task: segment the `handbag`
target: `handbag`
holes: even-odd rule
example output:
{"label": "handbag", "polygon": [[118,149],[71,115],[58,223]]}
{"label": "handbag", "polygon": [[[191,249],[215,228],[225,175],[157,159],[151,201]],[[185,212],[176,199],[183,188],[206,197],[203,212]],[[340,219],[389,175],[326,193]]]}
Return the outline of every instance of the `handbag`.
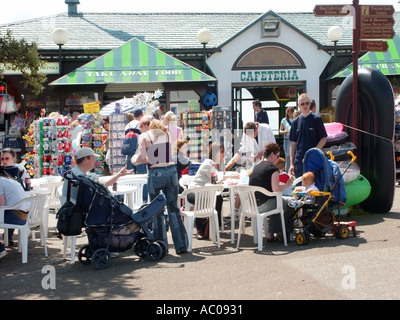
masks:
{"label": "handbag", "polygon": [[[70,201],[70,197],[71,189],[72,182],[68,182],[67,200],[61,207],[58,211],[56,217],[58,219],[57,224],[57,228],[60,234],[67,236],[73,236],[80,235],[82,231],[82,228],[84,224],[84,213],[79,204],[75,204]],[[79,198],[79,188],[78,190],[78,200]]]}

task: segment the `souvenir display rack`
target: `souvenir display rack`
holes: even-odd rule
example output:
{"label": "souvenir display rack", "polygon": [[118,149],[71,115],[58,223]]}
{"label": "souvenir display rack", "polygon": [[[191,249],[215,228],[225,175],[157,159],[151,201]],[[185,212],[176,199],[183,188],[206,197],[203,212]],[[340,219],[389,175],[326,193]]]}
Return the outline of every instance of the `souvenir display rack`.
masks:
{"label": "souvenir display rack", "polygon": [[56,118],[41,118],[35,122],[36,128],[37,126],[35,147],[38,158],[38,170],[35,170],[39,177],[50,175],[62,175],[67,171],[71,169],[73,156],[72,155],[72,147],[70,127],[70,121],[68,117],[60,117]]}
{"label": "souvenir display rack", "polygon": [[88,147],[93,149],[95,153],[101,156],[101,157],[96,158],[95,166],[93,170],[99,176],[103,175],[103,170],[105,157],[104,152],[103,142],[106,138],[107,134],[103,132],[102,123],[101,124],[102,116],[96,112],[91,114],[87,113],[82,115],[82,127],[83,127],[81,143],[81,147]]}
{"label": "souvenir display rack", "polygon": [[208,154],[209,134],[210,133],[209,126],[210,123],[209,114],[205,111],[201,112],[193,112],[181,113],[181,117],[180,124],[183,129],[183,137],[190,139],[188,144],[189,148],[189,156],[190,160],[194,163],[200,163],[203,159],[208,158]]}
{"label": "souvenir display rack", "polygon": [[225,150],[224,158],[226,164],[231,160],[233,156],[232,152],[233,148],[232,141],[232,112],[230,106],[214,106],[212,109],[212,129],[211,131],[212,141],[218,141],[224,144],[224,152]]}
{"label": "souvenir display rack", "polygon": [[111,114],[109,118],[110,120],[110,129],[108,137],[109,141],[110,159],[109,164],[110,168],[110,172],[113,174],[117,173],[119,170],[123,168],[126,163],[126,156],[122,155],[121,150],[122,146],[122,142],[125,136],[125,130],[126,120],[127,114]]}

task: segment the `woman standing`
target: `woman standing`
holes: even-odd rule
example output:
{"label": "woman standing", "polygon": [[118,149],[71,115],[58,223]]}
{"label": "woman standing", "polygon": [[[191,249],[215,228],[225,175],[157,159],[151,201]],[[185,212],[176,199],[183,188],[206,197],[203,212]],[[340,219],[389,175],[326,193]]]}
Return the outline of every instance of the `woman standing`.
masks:
{"label": "woman standing", "polygon": [[[3,166],[0,166],[0,206],[9,206],[13,205],[23,199],[26,198],[26,194],[20,183],[18,182],[8,175]],[[6,210],[4,213],[4,222],[13,224],[22,225],[26,223],[28,216],[29,207],[29,203],[26,203],[23,207],[11,210]],[[9,245],[13,245],[12,237],[15,229],[8,229],[8,241]],[[4,251],[4,247],[1,243],[0,248],[0,256],[2,255],[1,252]]]}
{"label": "woman standing", "polygon": [[182,139],[182,130],[181,128],[177,126],[177,120],[176,115],[171,111],[169,111],[164,115],[163,122],[167,128],[170,134],[172,146],[173,145],[175,144],[177,140]]}
{"label": "woman standing", "polygon": [[[178,175],[176,165],[172,158],[172,144],[171,139],[166,127],[159,120],[155,119],[150,122],[149,130],[143,133],[139,137],[139,152],[132,157],[132,164],[137,165],[143,163],[147,163],[148,167],[148,190],[151,202],[161,192],[166,196],[168,213],[169,224],[175,249],[177,254],[187,253],[188,241],[186,230],[184,226],[179,208],[177,203],[178,193]],[[156,240],[163,240],[168,247],[165,224],[163,216],[157,216],[153,218],[154,229],[153,232]]]}
{"label": "woman standing", "polygon": [[294,114],[294,109],[293,107],[289,107],[287,108],[286,109],[285,116],[282,120],[280,124],[279,134],[280,134],[284,135],[283,148],[284,148],[285,158],[285,172],[288,173],[290,168],[290,143],[289,136]]}

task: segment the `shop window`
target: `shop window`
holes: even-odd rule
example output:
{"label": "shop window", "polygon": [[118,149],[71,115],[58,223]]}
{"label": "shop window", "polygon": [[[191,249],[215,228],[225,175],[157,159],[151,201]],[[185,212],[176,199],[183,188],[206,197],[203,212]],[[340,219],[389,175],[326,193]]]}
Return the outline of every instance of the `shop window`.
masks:
{"label": "shop window", "polygon": [[91,93],[73,93],[69,96],[67,98],[65,102],[66,107],[67,106],[83,106],[83,104],[97,101],[98,99],[98,94],[93,92],[89,92]]}

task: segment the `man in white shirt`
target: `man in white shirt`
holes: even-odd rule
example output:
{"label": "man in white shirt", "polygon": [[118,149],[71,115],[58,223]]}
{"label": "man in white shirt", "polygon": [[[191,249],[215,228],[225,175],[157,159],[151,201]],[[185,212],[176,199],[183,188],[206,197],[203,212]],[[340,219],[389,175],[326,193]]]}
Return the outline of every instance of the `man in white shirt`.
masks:
{"label": "man in white shirt", "polygon": [[[229,171],[235,163],[239,161],[240,164],[243,164],[246,159],[251,163],[255,163],[262,158],[263,154],[264,148],[267,144],[272,142],[276,143],[275,137],[272,130],[269,125],[265,123],[261,124],[257,122],[247,122],[244,127],[244,134],[241,141],[241,146],[232,159],[228,163],[226,166],[226,171]],[[243,159],[241,159],[243,155]]]}
{"label": "man in white shirt", "polygon": [[[136,129],[139,131],[139,129],[138,127],[140,119],[143,117],[143,111],[140,109],[136,109],[134,112],[134,120],[130,121],[125,127],[125,135],[127,132],[127,130],[132,129]],[[134,132],[136,133],[140,133],[140,132]]]}

